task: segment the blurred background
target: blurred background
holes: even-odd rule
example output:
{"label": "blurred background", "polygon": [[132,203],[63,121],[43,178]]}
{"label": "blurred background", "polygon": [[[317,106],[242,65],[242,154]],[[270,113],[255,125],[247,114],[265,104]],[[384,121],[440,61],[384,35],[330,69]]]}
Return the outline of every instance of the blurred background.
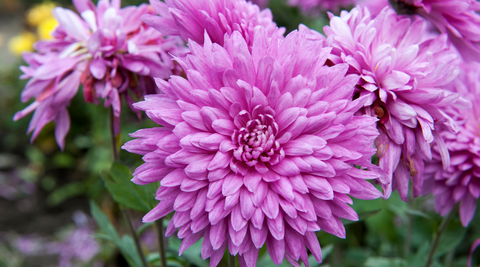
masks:
{"label": "blurred background", "polygon": [[[57,5],[73,9],[70,0],[51,2],[39,0],[0,0],[0,267],[9,266],[128,266],[127,261],[113,244],[102,236],[102,232],[90,214],[89,200],[94,200],[121,236],[127,233],[127,227],[117,205],[106,191],[101,172],[110,168],[113,161],[109,128],[109,111],[101,106],[85,103],[80,92],[69,107],[72,125],[67,137],[65,151],[60,151],[54,140],[54,124],[48,124],[32,145],[26,132],[31,115],[16,122],[11,121],[15,112],[24,108],[29,103],[20,103],[20,93],[27,81],[18,79],[21,73],[18,66],[24,64],[20,53],[33,50],[34,41],[50,38],[49,33],[57,24],[50,12]],[[347,239],[343,240],[322,232],[318,234],[322,246],[324,262],[321,266],[383,267],[398,266],[423,266],[432,237],[442,219],[433,212],[433,202],[429,197],[412,200],[408,203],[401,201],[395,193],[389,200],[354,201],[354,207],[361,217],[359,222],[347,222]],[[480,217],[478,212],[468,229],[462,228],[457,216],[453,219],[442,238],[437,252],[440,259],[434,266],[455,267],[466,266],[471,243],[480,236]],[[303,17],[297,9],[289,7],[282,0],[276,0],[269,3],[277,25],[286,27],[288,32],[296,28],[300,22],[320,32],[327,21],[326,13],[315,17]],[[179,240],[172,236],[168,241],[168,264],[176,266],[209,266],[200,256],[200,244],[196,244],[186,251],[182,257],[178,257]],[[142,212],[132,212],[133,224],[139,231],[142,248],[151,266],[159,266],[156,235],[153,228],[148,225],[141,227]],[[123,107],[121,143],[131,139],[127,135],[137,129],[154,126],[147,120],[139,121],[127,108]],[[122,151],[120,155],[121,162],[132,169],[141,163],[141,157]],[[259,259],[258,266],[267,267],[274,266],[264,248]],[[144,1],[137,0],[123,0],[122,5],[139,4]],[[475,253],[474,267],[480,262],[480,253]],[[222,260],[219,266],[226,266],[226,262]],[[312,266],[319,265],[312,261]]]}

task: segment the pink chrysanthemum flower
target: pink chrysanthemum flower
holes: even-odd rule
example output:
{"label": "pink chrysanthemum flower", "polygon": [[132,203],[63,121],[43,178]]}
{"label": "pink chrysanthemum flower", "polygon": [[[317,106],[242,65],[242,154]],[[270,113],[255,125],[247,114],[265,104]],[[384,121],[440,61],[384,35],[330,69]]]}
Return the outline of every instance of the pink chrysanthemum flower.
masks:
{"label": "pink chrysanthemum flower", "polygon": [[[350,12],[343,11],[339,17],[331,15],[330,25],[323,28],[329,40],[335,48],[330,59],[333,63],[345,62],[350,64],[350,71],[361,75],[358,94],[369,98],[365,105],[364,113],[379,118],[377,125],[380,134],[376,141],[377,153],[380,166],[387,174],[380,179],[385,191],[385,197],[389,196],[393,188],[397,188],[402,199],[407,200],[409,178],[413,178],[413,194],[417,197],[422,191],[424,162],[431,160],[431,145],[434,141],[444,148],[444,144],[437,131],[438,125],[444,125],[452,132],[456,132],[458,128],[454,120],[441,109],[450,106],[460,107],[469,102],[459,98],[457,94],[443,89],[445,85],[452,81],[458,73],[456,66],[457,55],[448,47],[446,35],[441,35],[436,38],[426,38],[425,33],[425,20],[418,18],[413,20],[398,16],[392,8],[387,7],[375,18],[371,17],[368,9],[356,7]],[[448,151],[441,149],[444,167],[449,167]]]}
{"label": "pink chrysanthemum flower", "polygon": [[456,203],[461,203],[459,211],[462,224],[466,227],[474,216],[476,205],[476,200],[480,195],[480,79],[480,64],[474,64],[464,68],[458,78],[452,84],[453,90],[470,100],[473,104],[473,108],[468,110],[459,110],[452,108],[448,112],[458,119],[466,121],[466,123],[460,126],[458,134],[453,134],[448,131],[441,131],[441,135],[444,139],[451,156],[451,166],[444,171],[441,167],[441,159],[438,147],[434,147],[433,161],[425,166],[425,183],[422,190],[424,194],[432,193],[435,197],[435,208],[443,217],[453,208]]}
{"label": "pink chrysanthemum flower", "polygon": [[131,105],[134,101],[130,95],[141,98],[148,93],[157,93],[152,77],[168,78],[175,67],[168,53],[183,53],[183,41],[177,37],[164,37],[154,29],[143,23],[141,16],[154,10],[148,5],[144,4],[138,7],[131,6],[120,9],[120,1],[100,0],[96,8],[90,0],[77,0],[73,2],[82,17],[70,10],[58,7],[53,12],[59,25],[53,32],[53,40],[36,42],[35,49],[39,52],[24,54],[24,59],[30,65],[21,67],[24,74],[21,78],[30,79],[21,95],[23,103],[34,97],[35,101],[26,108],[15,115],[13,120],[18,120],[33,111],[35,112],[29,126],[28,133],[33,131],[32,140],[36,138],[43,126],[52,121],[56,123],[55,135],[58,144],[63,150],[65,137],[69,129],[70,123],[67,108],[82,82],[84,89],[84,97],[87,102],[97,102],[105,98],[105,107],[112,106],[118,124],[121,106],[121,94]]}
{"label": "pink chrysanthemum flower", "polygon": [[346,231],[340,219],[357,220],[357,213],[347,205],[353,202],[347,195],[362,199],[376,199],[382,195],[372,184],[364,180],[378,178],[378,173],[354,167],[358,166],[376,168],[369,161],[375,152],[373,142],[378,133],[375,127],[375,117],[354,115],[363,105],[363,99],[352,100],[358,75],[345,75],[349,65],[323,66],[332,48],[323,47],[323,42],[308,38],[304,31],[290,33],[285,39],[270,38],[262,28],[256,33],[251,53],[241,33],[226,34],[223,47],[212,42],[206,33],[203,47],[193,41],[188,42],[192,52],[181,64],[187,77],[171,76],[170,81],[156,80],[163,94],[145,96],[145,101],[135,104],[136,108],[144,110],[151,119],[163,127],[140,130],[131,135],[136,138],[122,147],[133,153],[141,154],[146,163],[137,168],[132,181],[138,184],[145,184],[161,181],[156,197],[161,202],[143,218],[144,222],[154,221],[175,211],[166,232],[170,236],[179,227],[178,237],[184,239],[180,249],[180,254],[203,236],[202,257],[210,259],[210,266],[217,266],[227,246],[232,255],[240,254],[240,266],[255,266],[259,250],[266,241],[268,251],[275,264],[280,264],[284,258],[297,267],[299,258],[308,265],[307,246],[317,261],[321,261],[321,251],[315,232],[321,229],[344,239]]}
{"label": "pink chrysanthemum flower", "polygon": [[260,27],[265,29],[268,36],[276,35],[276,37],[283,37],[285,29],[283,28],[278,29],[276,25],[272,20],[273,16],[269,8],[260,11],[260,7],[244,0],[201,0],[197,1],[181,0],[166,0],[164,4],[158,0],[150,0],[150,2],[159,16],[149,15],[143,16],[144,21],[149,25],[167,35],[180,35],[186,42],[190,39],[199,44],[203,44],[204,40],[204,30],[208,33],[209,37],[213,43],[223,44],[225,34],[231,34],[235,31],[239,31],[247,42],[249,48],[253,44],[253,40],[255,29]]}
{"label": "pink chrysanthemum flower", "polygon": [[454,44],[465,60],[469,61],[473,60],[480,61],[480,13],[480,2],[473,0],[395,0],[397,5],[401,5],[402,12],[419,14],[435,25],[440,32],[448,34],[450,41]]}
{"label": "pink chrysanthemum flower", "polygon": [[327,11],[338,12],[341,8],[345,8],[354,4],[356,0],[288,0],[288,4],[292,6],[296,6],[300,8],[302,12],[311,14],[315,14],[321,11]]}

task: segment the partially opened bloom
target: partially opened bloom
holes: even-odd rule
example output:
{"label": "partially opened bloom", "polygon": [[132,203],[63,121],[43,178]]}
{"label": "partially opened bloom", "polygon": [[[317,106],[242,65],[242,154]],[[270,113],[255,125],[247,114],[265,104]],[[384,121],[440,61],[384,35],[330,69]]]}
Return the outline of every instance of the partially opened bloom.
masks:
{"label": "partially opened bloom", "polygon": [[480,11],[480,2],[473,0],[394,0],[400,4],[403,4],[402,9],[406,9],[410,13],[415,13],[422,16],[435,25],[440,32],[448,34],[450,41],[454,44],[465,60],[469,61],[473,60],[480,61],[480,14],[477,13]]}
{"label": "partially opened bloom", "polygon": [[15,115],[14,120],[18,120],[33,111],[35,112],[29,126],[28,133],[33,131],[32,140],[36,138],[43,126],[52,121],[56,123],[55,135],[58,143],[63,149],[65,137],[69,129],[70,123],[67,108],[82,82],[85,101],[98,103],[101,99],[105,99],[105,107],[111,106],[118,123],[121,106],[121,96],[123,95],[128,103],[134,103],[132,97],[141,99],[146,93],[157,93],[152,77],[168,78],[174,66],[168,53],[181,54],[183,42],[179,37],[165,37],[142,22],[141,16],[154,10],[148,5],[144,4],[138,7],[131,6],[120,9],[119,1],[100,0],[96,8],[89,0],[78,0],[73,2],[82,17],[72,11],[58,7],[54,11],[54,15],[59,24],[53,33],[53,40],[38,41],[34,47],[38,52],[24,54],[24,59],[30,65],[21,67],[24,74],[21,78],[30,79],[21,95],[22,101],[25,102],[34,97],[35,101],[26,108]]}
{"label": "partially opened bloom", "polygon": [[273,16],[269,8],[260,11],[260,7],[244,0],[200,0],[196,1],[182,0],[166,0],[165,3],[158,0],[150,0],[151,4],[159,16],[151,15],[147,15],[143,16],[144,21],[149,25],[167,35],[180,35],[186,42],[190,39],[199,44],[203,44],[204,40],[204,32],[205,30],[213,43],[223,44],[225,34],[231,34],[235,31],[240,32],[250,48],[253,43],[255,29],[260,28],[264,29],[270,38],[274,33],[277,37],[283,37],[284,28],[278,29],[276,25],[272,20]]}
{"label": "partially opened bloom", "polygon": [[432,159],[431,146],[435,141],[441,148],[443,164],[445,168],[449,166],[449,155],[436,128],[442,125],[452,132],[458,131],[458,127],[454,119],[444,112],[444,107],[455,106],[459,108],[468,107],[469,103],[454,93],[444,89],[446,84],[452,81],[458,73],[456,61],[458,55],[448,46],[446,34],[430,38],[426,34],[424,20],[419,18],[414,19],[398,16],[392,8],[388,7],[373,19],[367,8],[356,7],[350,12],[343,11],[339,17],[331,15],[330,25],[323,28],[329,40],[335,48],[330,59],[334,63],[345,62],[350,64],[350,72],[361,75],[358,87],[358,96],[369,98],[365,105],[364,113],[379,118],[377,126],[380,134],[376,141],[377,153],[380,166],[387,174],[380,179],[385,191],[385,197],[389,196],[393,188],[398,190],[402,199],[407,200],[409,178],[413,179],[413,193],[415,197],[420,194],[423,181],[424,162]]}
{"label": "partially opened bloom", "polygon": [[373,142],[378,133],[375,127],[375,117],[354,115],[363,104],[363,99],[351,100],[358,75],[346,75],[348,64],[341,64],[331,67],[323,66],[331,49],[323,47],[323,42],[307,38],[305,31],[293,32],[284,39],[270,39],[264,30],[256,33],[251,53],[246,41],[239,31],[225,37],[223,46],[213,44],[206,33],[203,47],[192,41],[188,42],[192,53],[181,64],[188,79],[173,75],[168,82],[156,80],[163,94],[145,96],[145,101],[135,104],[137,108],[144,110],[151,119],[163,127],[139,130],[131,136],[137,138],[125,144],[124,149],[144,156],[145,163],[134,172],[133,183],[144,184],[162,181],[156,197],[161,203],[144,217],[144,222],[154,221],[170,213],[175,212],[165,234],[170,235],[179,228],[178,237],[184,239],[180,249],[180,254],[203,236],[202,256],[210,259],[210,266],[216,266],[222,257],[227,246],[232,255],[240,254],[240,266],[255,266],[259,250],[266,242],[268,252],[277,265],[285,258],[297,267],[299,258],[308,265],[307,246],[317,261],[321,261],[321,250],[314,231],[322,230],[344,238],[345,230],[340,219],[357,220],[357,213],[347,205],[353,202],[347,195],[363,199],[373,199],[382,195],[372,184],[364,180],[378,178],[378,173],[358,168],[354,166],[375,167],[369,162],[374,153]]}
{"label": "partially opened bloom", "polygon": [[474,216],[476,205],[476,201],[480,195],[480,79],[480,65],[476,64],[472,64],[463,68],[459,78],[452,83],[453,90],[464,96],[472,102],[474,108],[467,110],[460,110],[452,108],[447,111],[460,120],[466,121],[463,125],[459,126],[459,133],[453,134],[448,131],[441,131],[440,134],[444,139],[451,156],[451,166],[445,170],[441,168],[441,157],[439,153],[439,147],[434,147],[433,159],[431,163],[427,164],[425,168],[425,183],[422,190],[424,194],[432,193],[435,197],[435,208],[443,217],[453,208],[455,204],[460,203],[460,207],[459,212],[461,221],[464,226],[468,225]]}

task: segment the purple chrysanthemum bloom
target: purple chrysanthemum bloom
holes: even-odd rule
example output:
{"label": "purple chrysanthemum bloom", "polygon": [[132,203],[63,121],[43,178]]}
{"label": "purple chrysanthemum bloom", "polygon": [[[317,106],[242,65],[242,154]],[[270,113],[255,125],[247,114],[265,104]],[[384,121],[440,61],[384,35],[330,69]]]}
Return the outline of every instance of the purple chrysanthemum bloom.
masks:
{"label": "purple chrysanthemum bloom", "polygon": [[440,32],[448,34],[450,41],[453,43],[465,60],[469,61],[473,60],[480,61],[480,15],[477,13],[480,12],[480,2],[473,0],[395,0],[400,6],[402,12],[419,14],[435,25]]}
{"label": "purple chrysanthemum bloom", "polygon": [[70,10],[58,7],[53,12],[59,25],[52,34],[54,39],[37,42],[34,48],[39,52],[24,54],[24,59],[30,65],[21,67],[24,74],[21,78],[30,79],[21,95],[23,103],[34,97],[35,101],[23,110],[14,115],[15,121],[35,111],[27,132],[33,132],[32,141],[36,138],[43,126],[52,121],[56,123],[55,135],[58,144],[63,150],[65,137],[70,127],[70,120],[67,108],[82,82],[84,89],[84,97],[87,102],[98,102],[105,98],[105,106],[112,106],[117,123],[120,115],[122,94],[130,105],[135,101],[131,96],[141,98],[148,93],[157,93],[152,77],[168,78],[172,73],[174,66],[169,53],[178,54],[184,51],[182,39],[175,37],[164,37],[154,29],[143,23],[141,16],[154,10],[148,5],[144,4],[138,7],[131,6],[120,9],[120,1],[101,0],[96,7],[88,0],[75,0],[74,4],[82,17]]}
{"label": "purple chrysanthemum bloom", "polygon": [[356,0],[288,0],[288,5],[295,6],[299,7],[302,12],[310,14],[316,14],[321,11],[327,11],[338,12],[341,8],[345,8],[354,4]]}
{"label": "purple chrysanthemum bloom", "polygon": [[460,202],[460,207],[459,212],[461,221],[464,226],[467,226],[474,216],[476,205],[476,201],[480,195],[480,79],[480,64],[473,64],[464,68],[458,78],[452,84],[452,89],[471,101],[473,105],[472,109],[464,110],[460,110],[453,108],[447,111],[456,119],[466,121],[464,124],[459,126],[459,133],[453,134],[448,131],[441,131],[440,134],[443,138],[449,151],[451,159],[451,164],[449,168],[444,171],[441,167],[441,157],[439,153],[439,147],[434,147],[433,159],[431,163],[427,164],[425,168],[425,183],[422,190],[424,194],[432,193],[435,197],[435,208],[443,217],[453,208],[455,204]]}
{"label": "purple chrysanthemum bloom", "polygon": [[[383,186],[385,197],[388,197],[394,188],[398,189],[400,195],[403,200],[407,199],[410,178],[413,178],[413,195],[418,196],[422,191],[424,162],[431,160],[431,145],[434,141],[444,148],[444,144],[437,131],[439,125],[445,126],[452,132],[459,131],[456,122],[442,110],[449,106],[461,107],[469,103],[456,94],[444,89],[445,85],[452,81],[458,73],[456,65],[457,55],[447,44],[447,35],[442,35],[431,38],[425,36],[425,20],[418,18],[414,19],[398,16],[392,8],[388,7],[373,19],[367,8],[356,7],[350,12],[343,11],[339,17],[331,15],[330,25],[323,28],[334,48],[330,60],[334,63],[346,62],[350,64],[350,72],[361,75],[358,87],[358,96],[369,98],[365,105],[364,113],[379,118],[377,125],[380,134],[376,141],[377,153],[380,167],[384,170],[386,175],[379,179]],[[445,167],[449,167],[449,157],[447,149],[442,149],[442,160]]]}
{"label": "purple chrysanthemum bloom", "polygon": [[272,21],[273,16],[269,8],[260,11],[260,7],[244,0],[201,0],[197,1],[179,0],[166,0],[165,3],[158,0],[150,0],[150,2],[159,16],[147,15],[143,16],[143,20],[152,27],[167,35],[180,35],[186,42],[190,39],[199,44],[203,44],[204,40],[204,32],[205,30],[213,43],[223,44],[225,34],[231,34],[235,31],[239,31],[247,42],[248,46],[252,47],[255,29],[259,27],[264,28],[268,36],[276,35],[276,38],[283,37],[285,28],[277,28],[276,24]]}
{"label": "purple chrysanthemum bloom", "polygon": [[203,47],[191,40],[188,44],[192,52],[184,61],[179,59],[187,77],[171,76],[170,81],[156,80],[163,94],[145,96],[145,101],[133,105],[163,127],[139,130],[130,136],[137,138],[122,147],[133,153],[141,154],[146,163],[136,169],[132,182],[144,184],[161,181],[156,197],[161,202],[143,218],[144,222],[154,221],[175,211],[166,232],[169,236],[179,228],[178,237],[184,239],[180,249],[180,254],[203,236],[202,257],[210,259],[210,266],[216,266],[222,257],[227,246],[232,255],[240,254],[240,266],[255,266],[259,250],[266,241],[268,251],[275,264],[280,264],[284,257],[296,267],[300,258],[308,265],[307,246],[317,261],[321,262],[321,251],[315,232],[321,229],[344,239],[346,231],[340,219],[357,220],[357,213],[347,205],[353,202],[347,195],[362,199],[376,199],[382,195],[372,184],[364,180],[378,178],[379,174],[362,168],[376,168],[370,161],[375,150],[372,144],[378,133],[375,127],[375,118],[365,115],[354,115],[363,105],[363,98],[351,101],[358,75],[346,75],[349,64],[339,64],[332,67],[324,66],[331,49],[323,46],[323,41],[307,37],[312,34],[303,30],[291,32],[285,39],[271,37],[261,28],[255,35],[251,53],[241,33],[226,34],[223,46],[212,42],[206,33]]}

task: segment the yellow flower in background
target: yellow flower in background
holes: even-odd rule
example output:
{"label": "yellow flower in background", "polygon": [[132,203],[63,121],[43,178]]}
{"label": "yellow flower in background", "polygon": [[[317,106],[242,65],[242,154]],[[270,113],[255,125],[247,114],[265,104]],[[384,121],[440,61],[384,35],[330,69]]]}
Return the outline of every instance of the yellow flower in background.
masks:
{"label": "yellow flower in background", "polygon": [[54,17],[53,16],[44,20],[38,25],[37,32],[38,35],[40,40],[48,39],[52,39],[51,33],[58,25],[58,23]]}
{"label": "yellow flower in background", "polygon": [[26,16],[28,24],[32,26],[37,26],[41,24],[44,21],[52,17],[53,17],[52,12],[52,10],[57,6],[53,3],[45,3],[37,5],[36,5],[29,10],[27,12]]}
{"label": "yellow flower in background", "polygon": [[34,34],[29,32],[25,32],[11,38],[8,43],[8,48],[11,53],[15,55],[20,56],[23,52],[27,51],[31,51],[33,50],[33,46],[36,40],[36,38]]}

